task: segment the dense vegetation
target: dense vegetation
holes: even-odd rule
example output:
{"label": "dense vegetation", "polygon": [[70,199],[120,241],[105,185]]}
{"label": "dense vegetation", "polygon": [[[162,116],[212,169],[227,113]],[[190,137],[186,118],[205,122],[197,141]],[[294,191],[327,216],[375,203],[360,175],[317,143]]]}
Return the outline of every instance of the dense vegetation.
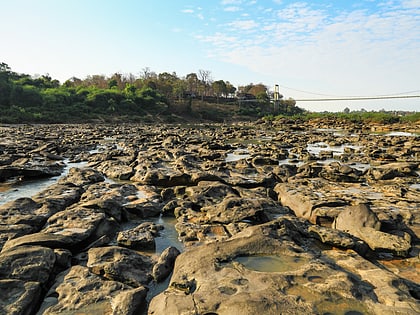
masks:
{"label": "dense vegetation", "polygon": [[[127,75],[116,73],[108,78],[102,75],[93,75],[83,79],[73,77],[62,84],[48,75],[44,75],[36,77],[25,74],[14,73],[6,63],[0,63],[0,123],[42,122],[47,123],[70,122],[130,120],[155,121],[157,116],[160,120],[170,121],[175,117],[186,117],[194,119],[221,121],[237,116],[251,118],[260,117],[273,113],[273,107],[271,103],[268,88],[262,84],[250,84],[237,89],[227,81],[220,80],[212,81],[210,71],[201,70],[197,73],[192,73],[183,78],[178,77],[175,73],[164,73],[156,74],[147,68],[137,77],[131,74]],[[283,114],[297,114],[303,111],[296,106],[294,100],[282,100],[280,106]]]}
{"label": "dense vegetation", "polygon": [[335,117],[357,121],[369,121],[390,123],[407,120],[419,121],[419,113],[408,116],[400,116],[393,113],[373,112],[315,113],[306,112],[297,106],[293,99],[281,99],[274,104],[273,96],[265,84],[250,84],[236,88],[228,81],[220,80],[212,81],[210,71],[203,70],[180,77],[175,73],[166,72],[157,74],[146,67],[138,77],[132,74],[123,75],[117,72],[109,77],[102,75],[94,75],[81,79],[74,77],[62,83],[48,75],[34,76],[13,72],[6,63],[0,63],[0,123],[56,123],[102,121],[126,121],[167,122],[199,120],[204,121],[224,121],[234,119],[253,119],[263,117],[270,119],[285,116],[292,118],[307,119],[321,117]]}

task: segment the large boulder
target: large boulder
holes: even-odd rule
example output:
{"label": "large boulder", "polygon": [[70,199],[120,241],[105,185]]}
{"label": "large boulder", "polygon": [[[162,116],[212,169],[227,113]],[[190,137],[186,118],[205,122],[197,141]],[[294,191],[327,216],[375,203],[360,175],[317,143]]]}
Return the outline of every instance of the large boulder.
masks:
{"label": "large boulder", "polygon": [[4,245],[3,250],[27,244],[30,245],[40,245],[52,248],[65,248],[73,250],[81,249],[96,241],[103,236],[111,235],[116,233],[117,224],[114,220],[110,219],[102,212],[95,210],[76,206],[68,208],[55,214],[48,219],[45,227],[39,232],[23,236],[8,240]]}
{"label": "large boulder", "polygon": [[140,224],[134,228],[118,232],[117,241],[118,245],[137,250],[154,250],[156,246],[154,237],[159,235],[159,230],[164,228],[151,222],[145,222]]}
{"label": "large boulder", "polygon": [[79,168],[71,167],[67,175],[59,179],[58,182],[60,184],[66,184],[70,183],[79,186],[83,187],[83,186],[99,182],[104,181],[105,179],[102,173],[92,168]]}
{"label": "large boulder", "polygon": [[339,230],[351,233],[361,227],[369,227],[375,230],[380,230],[381,224],[377,216],[370,208],[367,204],[358,204],[358,205],[346,207],[336,218],[333,224],[333,227]]}
{"label": "large boulder", "polygon": [[39,282],[17,280],[15,279],[0,279],[0,293],[1,297],[0,302],[0,314],[17,315],[30,315],[35,313],[38,309],[37,307],[40,301],[42,291],[41,290],[41,286]]}
{"label": "large boulder", "polygon": [[23,246],[4,251],[0,252],[0,279],[17,279],[27,281],[35,281],[43,284],[47,282],[51,276],[56,259],[54,251],[49,248],[37,246]]}
{"label": "large boulder", "polygon": [[137,288],[133,288],[118,281],[104,280],[100,277],[90,272],[88,268],[79,265],[74,266],[58,275],[54,284],[47,293],[38,313],[46,315],[53,314],[88,314],[119,315],[132,315],[142,313],[145,309],[147,289],[142,286]]}
{"label": "large boulder", "polygon": [[[336,213],[335,209],[348,204],[345,200],[326,196],[320,192],[314,191],[308,187],[295,185],[288,183],[280,183],[275,186],[274,190],[278,195],[278,200],[283,206],[288,207],[294,212],[297,217],[306,219],[314,224],[318,223],[321,218],[334,216]],[[324,210],[329,209],[329,212]],[[331,215],[327,212],[333,213]],[[297,182],[303,184],[302,182]]]}
{"label": "large boulder", "polygon": [[[151,300],[149,314],[235,314],[323,314],[335,310],[338,303],[345,309],[365,313],[370,311],[364,302],[377,303],[372,287],[334,265],[330,259],[326,258],[312,246],[308,247],[311,241],[306,224],[300,220],[292,217],[283,217],[274,221],[245,229],[223,243],[215,242],[191,248],[177,257],[169,288]],[[305,250],[295,242],[303,243]],[[362,296],[364,303],[359,301]]]}
{"label": "large boulder", "polygon": [[369,170],[369,174],[376,180],[388,180],[393,179],[397,177],[418,176],[415,171],[418,169],[419,163],[411,162],[394,162],[373,167]]}
{"label": "large boulder", "polygon": [[411,236],[405,232],[403,236],[394,235],[386,233],[380,231],[381,223],[375,213],[365,204],[360,204],[358,205],[348,207],[337,216],[332,226],[337,229],[351,234],[361,239],[368,244],[372,250],[379,251],[391,252],[399,256],[407,256],[411,247]]}
{"label": "large boulder", "polygon": [[90,271],[107,279],[122,282],[133,287],[139,287],[148,284],[152,278],[152,262],[150,258],[133,250],[117,246],[109,246],[107,247],[103,247],[91,248],[88,252],[88,259],[87,266]]}
{"label": "large boulder", "polygon": [[153,267],[152,273],[153,277],[156,282],[160,282],[166,278],[172,272],[174,265],[176,259],[180,252],[176,247],[170,246],[163,251],[159,258],[157,262]]}

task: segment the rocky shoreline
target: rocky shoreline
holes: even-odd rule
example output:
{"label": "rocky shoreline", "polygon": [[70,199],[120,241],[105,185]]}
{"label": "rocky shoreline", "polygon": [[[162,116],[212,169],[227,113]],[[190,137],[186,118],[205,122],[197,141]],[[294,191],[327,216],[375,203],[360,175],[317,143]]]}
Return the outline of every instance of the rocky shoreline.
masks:
{"label": "rocky shoreline", "polygon": [[[303,124],[287,120],[232,124],[170,125],[0,125],[0,195],[19,189],[19,184],[57,176],[53,184],[29,197],[23,197],[0,203],[0,314],[197,314],[205,315],[254,314],[420,314],[420,148],[419,125],[370,126],[332,121],[318,120]],[[156,242],[165,232],[165,226],[158,221],[163,217],[173,218],[180,243],[157,249]],[[81,164],[65,172],[68,162]]]}

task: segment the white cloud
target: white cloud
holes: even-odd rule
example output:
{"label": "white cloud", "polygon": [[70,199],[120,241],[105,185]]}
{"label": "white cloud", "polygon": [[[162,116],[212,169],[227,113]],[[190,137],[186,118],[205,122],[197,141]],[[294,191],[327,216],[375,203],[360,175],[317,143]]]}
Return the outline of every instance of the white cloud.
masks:
{"label": "white cloud", "polygon": [[402,6],[406,8],[420,8],[420,0],[406,0],[402,1]]}
{"label": "white cloud", "polygon": [[181,10],[181,12],[190,14],[194,13],[194,10],[190,9],[183,9],[185,10]]}
{"label": "white cloud", "polygon": [[242,0],[222,0],[221,3],[223,5],[238,5],[242,4]]}
{"label": "white cloud", "polygon": [[228,6],[230,7],[226,7],[224,10],[224,11],[229,12],[236,12],[241,10],[241,8],[236,6]]}
{"label": "white cloud", "polygon": [[239,30],[245,30],[245,31],[254,29],[258,27],[260,25],[253,20],[238,20],[230,23],[228,25],[234,29]]}
{"label": "white cloud", "polygon": [[206,41],[213,45],[212,56],[226,62],[246,67],[262,76],[285,82],[303,89],[310,83],[309,90],[341,95],[386,94],[417,89],[420,81],[420,61],[418,57],[420,50],[420,16],[418,0],[408,0],[400,2],[398,7],[394,1],[393,7],[376,7],[376,10],[360,7],[356,10],[344,10],[328,11],[326,7],[314,8],[308,3],[294,3],[274,12],[259,13],[265,15],[257,17],[251,14],[252,19],[236,20],[226,23],[228,27],[214,37],[206,37]]}

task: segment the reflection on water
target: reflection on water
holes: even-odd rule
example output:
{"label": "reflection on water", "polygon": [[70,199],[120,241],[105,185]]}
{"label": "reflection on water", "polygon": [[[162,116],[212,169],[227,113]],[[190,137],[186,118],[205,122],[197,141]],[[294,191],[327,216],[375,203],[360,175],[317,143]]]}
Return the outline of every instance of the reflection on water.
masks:
{"label": "reflection on water", "polygon": [[161,253],[165,249],[170,246],[176,247],[179,251],[183,251],[184,247],[183,243],[179,239],[178,233],[175,228],[176,218],[172,217],[165,217],[161,216],[156,219],[155,223],[163,225],[164,229],[161,231],[159,236],[155,238],[156,246],[156,253]]}
{"label": "reflection on water", "polygon": [[409,132],[396,131],[392,131],[394,132],[385,133],[385,136],[410,136],[408,137],[418,136],[417,134]]}
{"label": "reflection on water", "polygon": [[241,151],[236,151],[232,153],[228,153],[226,158],[225,161],[228,162],[233,162],[248,158],[250,157],[250,153],[249,155],[248,150],[239,150]]}
{"label": "reflection on water", "polygon": [[340,155],[344,153],[346,147],[354,150],[358,150],[362,147],[356,145],[342,144],[344,145],[335,146],[331,146],[324,142],[318,142],[316,143],[308,144],[307,147],[308,152],[314,155],[319,156],[320,152],[323,151],[327,151],[332,152],[336,155]]}
{"label": "reflection on water", "polygon": [[72,163],[68,163],[66,160],[66,165],[61,175],[48,178],[32,180],[18,181],[9,181],[4,183],[0,183],[0,205],[14,200],[20,198],[27,197],[31,197],[45,189],[49,186],[56,183],[59,178],[68,174],[70,168],[75,167],[83,167],[87,162]]}

